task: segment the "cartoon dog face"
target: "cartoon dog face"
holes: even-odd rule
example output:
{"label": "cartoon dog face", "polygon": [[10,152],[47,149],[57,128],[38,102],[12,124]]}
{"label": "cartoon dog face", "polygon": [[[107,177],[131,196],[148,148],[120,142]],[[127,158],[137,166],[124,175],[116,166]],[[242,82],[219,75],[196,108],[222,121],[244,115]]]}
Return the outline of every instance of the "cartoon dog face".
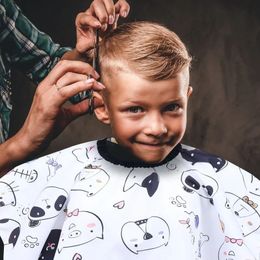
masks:
{"label": "cartoon dog face", "polygon": [[260,226],[260,215],[258,211],[257,212],[258,206],[258,205],[251,200],[250,200],[248,196],[243,196],[245,197],[241,198],[232,193],[227,192],[226,195],[227,195],[228,203],[226,203],[226,207],[231,209],[239,222],[243,231],[243,235],[246,236],[256,231]]}
{"label": "cartoon dog face", "polygon": [[124,192],[129,190],[130,189],[135,185],[137,185],[141,187],[146,188],[147,192],[150,197],[152,197],[156,191],[159,185],[159,177],[157,173],[156,172],[152,172],[151,169],[142,169],[142,171],[140,174],[137,169],[132,169],[129,173],[125,181],[125,183],[123,189]]}
{"label": "cartoon dog face", "polygon": [[11,206],[15,206],[16,204],[16,198],[14,190],[8,183],[0,181],[0,207],[11,205]]}
{"label": "cartoon dog face", "polygon": [[30,227],[34,227],[40,224],[40,221],[53,218],[57,216],[64,206],[65,203],[68,196],[68,193],[64,189],[52,186],[49,186],[44,189],[40,196],[37,200],[34,205],[31,209],[29,215],[30,222],[29,225]]}
{"label": "cartoon dog face", "polygon": [[62,231],[59,245],[58,246],[58,250],[59,254],[64,248],[79,246],[83,244],[88,243],[97,238],[103,239],[103,224],[101,220],[98,216],[93,213],[86,211],[80,211],[76,209],[76,210],[67,214],[68,218],[65,220]]}
{"label": "cartoon dog face", "polygon": [[170,235],[169,225],[160,217],[153,216],[147,219],[137,221],[133,222],[128,222],[124,224],[121,230],[121,235],[123,242],[128,249],[132,252],[136,254],[142,251],[153,249],[160,247],[164,245],[166,246],[168,243]]}
{"label": "cartoon dog face", "polygon": [[208,199],[212,200],[212,198],[217,191],[218,189],[218,184],[216,180],[209,176],[199,172],[200,171],[194,170],[189,170],[182,173],[181,180],[184,186],[184,190],[188,192],[195,192],[201,196]]}
{"label": "cartoon dog face", "polygon": [[242,239],[229,238],[226,235],[224,243],[221,246],[218,253],[218,260],[239,260],[243,259],[250,260],[255,260],[255,258],[253,257],[248,256],[248,250]]}
{"label": "cartoon dog face", "polygon": [[73,186],[72,191],[82,191],[87,193],[85,194],[89,197],[93,196],[105,187],[105,186],[108,182],[110,178],[108,174],[102,169],[101,168],[90,165],[88,165],[88,166],[84,168],[84,170],[79,173],[75,178],[76,183],[74,187]]}
{"label": "cartoon dog face", "polygon": [[[4,233],[1,234],[2,242],[3,240],[4,245],[12,244],[14,248],[20,234],[20,228],[21,230],[20,224],[15,220],[6,218],[0,220],[0,228],[4,230],[11,230],[11,232],[10,234]],[[2,226],[3,224],[3,228]]]}

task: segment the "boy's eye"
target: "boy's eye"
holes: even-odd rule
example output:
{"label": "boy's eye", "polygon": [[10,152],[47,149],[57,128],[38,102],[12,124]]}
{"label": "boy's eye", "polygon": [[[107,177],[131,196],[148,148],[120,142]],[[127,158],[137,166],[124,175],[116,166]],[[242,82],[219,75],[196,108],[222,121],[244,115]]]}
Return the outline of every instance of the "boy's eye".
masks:
{"label": "boy's eye", "polygon": [[128,110],[129,112],[134,113],[139,113],[143,112],[143,109],[142,108],[137,106],[132,106],[134,107],[129,107]]}
{"label": "boy's eye", "polygon": [[176,112],[182,107],[178,104],[174,103],[167,105],[164,110],[167,111],[171,111],[175,112],[176,110]]}

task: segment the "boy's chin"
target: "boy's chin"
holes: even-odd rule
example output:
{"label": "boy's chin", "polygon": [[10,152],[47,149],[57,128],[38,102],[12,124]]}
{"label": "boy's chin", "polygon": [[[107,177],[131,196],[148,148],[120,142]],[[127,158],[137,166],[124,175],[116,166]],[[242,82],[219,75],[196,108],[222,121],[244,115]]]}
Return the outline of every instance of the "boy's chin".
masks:
{"label": "boy's chin", "polygon": [[156,164],[160,163],[169,155],[172,150],[171,146],[167,149],[146,149],[138,150],[140,149],[132,150],[132,152],[136,158],[137,157],[140,160],[148,164]]}

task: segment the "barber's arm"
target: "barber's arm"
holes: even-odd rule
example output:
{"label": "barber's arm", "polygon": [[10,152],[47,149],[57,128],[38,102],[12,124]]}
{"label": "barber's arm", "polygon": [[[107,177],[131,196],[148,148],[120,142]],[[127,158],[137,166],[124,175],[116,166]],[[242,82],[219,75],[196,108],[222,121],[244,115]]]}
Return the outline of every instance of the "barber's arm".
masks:
{"label": "barber's arm", "polygon": [[[89,105],[88,100],[81,101],[80,103],[64,107],[63,104],[71,97],[79,92],[91,89],[98,91],[102,90],[104,86],[96,80],[99,76],[89,64],[79,61],[60,61],[49,74],[40,84],[37,89],[33,100],[31,108],[23,126],[15,135],[2,144],[0,146],[0,178],[9,170],[18,164],[41,151],[53,139],[73,120],[87,111]],[[88,79],[87,75],[91,75],[92,79]],[[94,104],[94,106],[98,106],[100,104]]]}
{"label": "barber's arm", "polygon": [[[74,105],[67,107],[62,106],[66,101],[78,93],[89,89],[100,90],[104,87],[95,80],[99,77],[90,65],[78,60],[85,60],[84,56],[88,49],[93,47],[94,38],[93,28],[99,28],[105,32],[107,28],[116,26],[117,20],[120,16],[125,17],[129,11],[129,6],[125,0],[120,0],[115,4],[110,0],[94,0],[89,9],[84,12],[79,14],[76,19],[77,39],[77,44],[75,49],[69,51],[65,48],[61,48],[52,42],[50,38],[44,34],[40,36],[37,28],[34,35],[28,35],[29,39],[39,36],[37,42],[37,46],[29,40],[26,44],[27,48],[23,47],[19,52],[19,48],[8,48],[10,41],[14,41],[17,46],[21,47],[17,40],[11,37],[19,37],[21,31],[17,31],[14,35],[8,34],[9,39],[4,44],[9,52],[8,55],[13,59],[13,63],[31,78],[35,83],[42,81],[37,88],[29,113],[22,128],[13,136],[0,145],[0,177],[17,165],[32,158],[47,146],[72,120],[85,113],[88,109],[88,99]],[[12,16],[16,18],[19,13],[23,19],[19,22],[22,31],[24,29],[23,25],[24,17],[18,8],[17,15]],[[41,45],[47,41],[53,55],[45,55],[50,52]],[[25,18],[26,24],[25,28],[35,29],[28,19]],[[90,73],[94,79],[88,81],[85,80]],[[54,64],[59,60],[59,56],[63,59],[53,68]],[[16,13],[15,9],[7,11],[11,14]],[[1,0],[1,3],[8,3],[10,0]],[[47,77],[41,81],[50,71],[51,71]],[[17,8],[11,1],[13,7]],[[75,59],[79,61],[69,61]]]}
{"label": "barber's arm", "polygon": [[48,74],[55,65],[62,57],[66,53],[72,49],[68,47],[62,47],[57,43],[53,42],[50,36],[41,31],[37,28],[32,23],[23,13],[13,0],[0,0],[0,25],[1,35],[0,39],[1,49],[1,55],[3,58],[4,65],[8,71],[11,67],[16,69],[22,72],[36,84],[42,81]]}

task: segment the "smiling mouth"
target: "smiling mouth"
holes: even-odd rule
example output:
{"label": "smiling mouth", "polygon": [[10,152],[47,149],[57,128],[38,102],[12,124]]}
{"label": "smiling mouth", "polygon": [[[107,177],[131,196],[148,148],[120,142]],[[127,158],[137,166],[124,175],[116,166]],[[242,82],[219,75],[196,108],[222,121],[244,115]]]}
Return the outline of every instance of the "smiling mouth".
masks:
{"label": "smiling mouth", "polygon": [[157,147],[161,147],[166,145],[167,143],[166,142],[162,143],[149,143],[137,142],[138,144],[146,146]]}

